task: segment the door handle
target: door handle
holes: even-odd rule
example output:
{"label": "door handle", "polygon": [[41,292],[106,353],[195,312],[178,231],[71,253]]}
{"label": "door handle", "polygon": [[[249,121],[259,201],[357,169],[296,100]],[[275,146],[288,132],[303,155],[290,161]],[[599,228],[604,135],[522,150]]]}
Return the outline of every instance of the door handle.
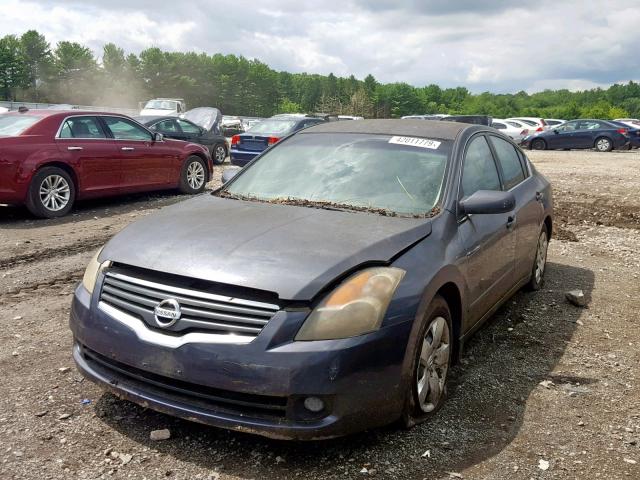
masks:
{"label": "door handle", "polygon": [[121,150],[124,151],[134,151],[134,147],[121,147]]}
{"label": "door handle", "polygon": [[506,226],[508,230],[512,231],[516,223],[516,215],[510,215],[507,220]]}
{"label": "door handle", "polygon": [[70,146],[66,148],[70,151],[79,151],[83,150],[83,147],[77,146]]}
{"label": "door handle", "polygon": [[544,197],[544,194],[542,192],[538,191],[535,196],[536,200],[538,201],[542,201]]}

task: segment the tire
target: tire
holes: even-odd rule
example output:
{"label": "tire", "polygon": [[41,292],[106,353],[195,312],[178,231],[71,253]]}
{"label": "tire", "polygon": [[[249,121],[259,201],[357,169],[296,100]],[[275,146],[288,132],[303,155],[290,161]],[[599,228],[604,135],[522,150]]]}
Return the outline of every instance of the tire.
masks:
{"label": "tire", "polygon": [[546,224],[544,224],[538,238],[536,252],[531,272],[531,276],[529,281],[525,287],[526,290],[533,291],[539,290],[544,285],[544,274],[546,270],[546,265],[549,235],[549,234]]}
{"label": "tire", "polygon": [[599,137],[595,140],[594,144],[594,147],[597,151],[602,152],[608,152],[612,150],[613,148],[613,142],[607,137]]}
{"label": "tire", "polygon": [[28,192],[26,203],[27,209],[35,216],[41,218],[57,218],[65,215],[72,209],[76,196],[76,187],[70,175],[65,171],[57,167],[44,167],[36,172],[32,179]]}
{"label": "tire", "polygon": [[[409,428],[430,418],[440,409],[446,399],[448,375],[451,366],[454,340],[451,314],[447,302],[438,294],[432,301],[424,317],[416,343],[412,346],[413,360],[411,367],[411,379],[407,388],[405,404],[401,420],[405,427]],[[439,341],[435,339],[439,330],[441,332]],[[437,342],[436,347],[430,346]],[[436,381],[431,384],[429,380]],[[437,384],[437,390],[433,388]]]}
{"label": "tire", "polygon": [[202,192],[206,186],[207,178],[207,168],[204,161],[199,157],[194,155],[187,158],[183,165],[181,173],[179,190],[183,193],[188,194],[196,194]]}
{"label": "tire", "polygon": [[218,143],[213,146],[211,154],[213,161],[214,165],[219,165],[223,164],[225,160],[227,155],[227,151],[225,145],[221,143]]}
{"label": "tire", "polygon": [[547,145],[545,140],[538,138],[531,140],[531,149],[534,150],[545,150],[547,149]]}

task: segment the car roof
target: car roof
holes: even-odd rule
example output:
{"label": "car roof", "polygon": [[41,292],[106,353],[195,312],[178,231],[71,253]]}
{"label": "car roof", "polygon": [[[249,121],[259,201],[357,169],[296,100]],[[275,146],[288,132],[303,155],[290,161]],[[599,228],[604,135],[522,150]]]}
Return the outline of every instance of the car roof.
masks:
{"label": "car roof", "polygon": [[71,110],[48,110],[28,109],[23,112],[15,111],[8,112],[4,115],[33,115],[42,117],[61,116],[59,117],[92,115],[111,116],[121,116],[131,118],[133,118],[127,115],[115,112],[91,111],[81,110],[75,109]]}
{"label": "car roof", "polygon": [[299,134],[324,133],[352,133],[375,134],[406,136],[433,137],[445,140],[454,140],[461,131],[474,126],[472,125],[459,122],[402,119],[380,119],[378,120],[362,120],[355,122],[327,122],[316,125],[303,130]]}

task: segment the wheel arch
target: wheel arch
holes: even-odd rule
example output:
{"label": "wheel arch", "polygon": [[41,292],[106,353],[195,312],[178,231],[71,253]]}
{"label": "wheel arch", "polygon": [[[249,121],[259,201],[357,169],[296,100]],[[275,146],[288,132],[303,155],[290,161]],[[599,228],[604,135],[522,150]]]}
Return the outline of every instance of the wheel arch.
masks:
{"label": "wheel arch", "polygon": [[458,285],[451,280],[440,287],[436,292],[434,296],[440,295],[448,304],[452,318],[453,337],[455,340],[452,353],[452,360],[454,364],[458,362],[460,351],[460,341],[463,318],[462,315],[462,297]]}
{"label": "wheel arch", "polygon": [[74,184],[76,191],[76,196],[80,193],[79,190],[80,187],[79,182],[79,178],[74,168],[67,163],[57,160],[50,160],[44,162],[40,164],[34,172],[34,175],[39,171],[47,167],[55,167],[59,168],[69,174]]}
{"label": "wheel arch", "polygon": [[597,136],[594,140],[592,149],[593,148],[597,149],[597,144],[600,139],[605,139],[609,141],[610,143],[611,149],[613,149],[615,145],[615,143],[612,137],[606,134],[602,134]]}
{"label": "wheel arch", "polygon": [[184,168],[186,162],[190,157],[195,156],[199,158],[204,162],[205,166],[205,170],[207,173],[207,182],[211,181],[212,177],[212,172],[210,172],[209,163],[209,159],[204,152],[198,151],[188,151],[182,163],[182,168]]}
{"label": "wheel arch", "polygon": [[530,148],[528,149],[533,150],[534,150],[533,146],[535,142],[541,142],[543,143],[545,147],[544,150],[545,150],[549,148],[548,144],[545,138],[539,137],[532,139],[530,143],[529,144]]}
{"label": "wheel arch", "polygon": [[547,234],[548,240],[550,240],[552,235],[553,222],[551,216],[547,215],[544,219],[543,223],[546,225],[547,230]]}
{"label": "wheel arch", "polygon": [[442,296],[449,306],[451,312],[454,343],[452,355],[452,362],[457,363],[461,353],[461,339],[465,322],[466,307],[464,302],[465,282],[462,273],[453,264],[445,267],[435,274],[426,286],[419,304],[408,341],[403,364],[403,376],[407,379],[411,374],[411,365],[413,361],[412,346],[416,344],[422,320],[429,306],[436,295]]}

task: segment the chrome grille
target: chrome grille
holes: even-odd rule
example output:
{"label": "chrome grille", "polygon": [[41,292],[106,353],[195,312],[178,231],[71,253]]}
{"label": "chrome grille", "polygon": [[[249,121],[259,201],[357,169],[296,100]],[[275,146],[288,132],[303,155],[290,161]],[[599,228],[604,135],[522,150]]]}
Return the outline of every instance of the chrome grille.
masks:
{"label": "chrome grille", "polygon": [[154,309],[162,300],[173,299],[179,302],[182,315],[174,325],[161,329],[179,334],[191,331],[208,331],[253,337],[257,336],[262,329],[279,309],[277,305],[225,296],[158,283],[118,273],[108,272],[103,283],[100,300],[114,308],[141,319],[149,326],[153,328],[159,327],[155,320]]}

